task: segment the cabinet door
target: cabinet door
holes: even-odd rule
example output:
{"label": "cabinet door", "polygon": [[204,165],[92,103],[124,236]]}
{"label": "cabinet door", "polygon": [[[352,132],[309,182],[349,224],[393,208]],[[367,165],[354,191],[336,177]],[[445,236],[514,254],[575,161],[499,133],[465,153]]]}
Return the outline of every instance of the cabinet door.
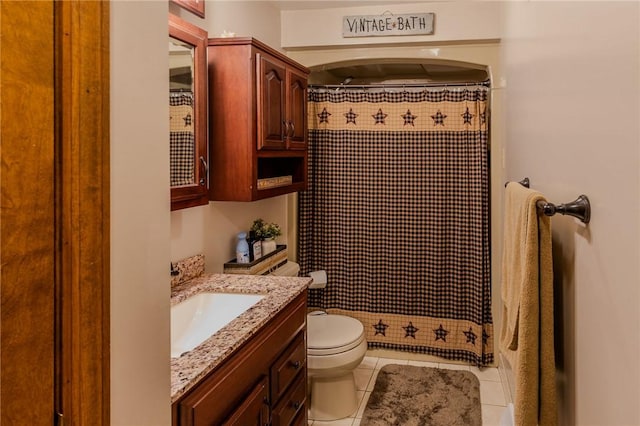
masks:
{"label": "cabinet door", "polygon": [[285,149],[285,136],[289,130],[289,125],[285,118],[285,94],[286,84],[285,65],[276,60],[258,53],[259,72],[258,88],[258,115],[259,119],[258,132],[258,149]]}
{"label": "cabinet door", "polygon": [[305,74],[299,72],[294,69],[287,69],[287,109],[286,113],[288,128],[287,127],[288,149],[306,149],[307,127],[307,79]]}
{"label": "cabinet door", "polygon": [[268,381],[264,377],[254,388],[241,404],[229,417],[223,424],[223,426],[265,426],[270,424],[268,398]]}

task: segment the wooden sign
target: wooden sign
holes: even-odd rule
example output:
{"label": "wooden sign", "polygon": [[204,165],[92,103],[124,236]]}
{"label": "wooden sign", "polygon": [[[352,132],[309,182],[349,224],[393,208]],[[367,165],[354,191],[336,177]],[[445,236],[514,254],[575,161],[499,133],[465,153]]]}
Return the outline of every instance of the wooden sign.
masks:
{"label": "wooden sign", "polygon": [[376,15],[367,15],[343,16],[343,37],[393,36],[402,35],[429,35],[434,33],[434,13],[417,13],[413,14],[402,14],[394,15],[390,14]]}

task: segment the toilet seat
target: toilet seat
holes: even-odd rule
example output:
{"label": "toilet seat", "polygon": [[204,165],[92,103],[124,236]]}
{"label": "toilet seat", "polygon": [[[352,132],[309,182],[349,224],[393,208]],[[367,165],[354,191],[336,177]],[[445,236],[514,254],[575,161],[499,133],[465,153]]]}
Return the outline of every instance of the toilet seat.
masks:
{"label": "toilet seat", "polygon": [[315,356],[332,355],[351,350],[361,344],[364,339],[364,328],[361,322],[353,318],[341,315],[307,315],[307,349],[308,355]]}

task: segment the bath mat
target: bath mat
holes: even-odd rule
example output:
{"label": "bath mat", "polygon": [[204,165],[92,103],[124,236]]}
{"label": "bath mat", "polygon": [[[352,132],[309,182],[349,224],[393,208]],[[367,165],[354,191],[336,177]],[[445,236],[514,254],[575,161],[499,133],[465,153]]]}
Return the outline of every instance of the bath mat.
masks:
{"label": "bath mat", "polygon": [[468,426],[482,426],[481,407],[478,378],[469,371],[452,370],[404,365],[389,364],[383,367],[378,374],[374,388],[369,398],[360,425],[365,426],[386,426],[390,425],[415,426],[451,426],[455,425]]}

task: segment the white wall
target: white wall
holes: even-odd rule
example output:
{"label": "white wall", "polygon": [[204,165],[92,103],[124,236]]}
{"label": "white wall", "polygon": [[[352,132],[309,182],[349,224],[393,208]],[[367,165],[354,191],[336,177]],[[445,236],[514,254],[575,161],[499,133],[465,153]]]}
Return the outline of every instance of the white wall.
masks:
{"label": "white wall", "polygon": [[208,31],[210,37],[219,37],[224,32],[234,33],[239,37],[249,36],[254,37],[274,48],[280,50],[280,11],[268,1],[254,0],[206,0],[205,7],[205,18],[200,18],[172,3],[169,6],[170,12]]}
{"label": "white wall", "polygon": [[562,424],[593,425],[640,425],[640,261],[640,155],[639,106],[640,78],[638,42],[640,31],[638,3],[580,2],[556,3],[508,3],[503,54],[507,84],[506,94],[507,172],[512,181],[529,175],[534,188],[544,193],[553,203],[569,202],[584,192],[592,202],[592,220],[587,228],[571,217],[553,217],[554,257],[558,305],[556,313],[560,344],[559,370]]}
{"label": "white wall", "polygon": [[[484,40],[494,40],[500,37],[502,8],[500,2],[465,2],[462,8],[459,2],[421,2],[417,1],[410,4],[390,1],[385,5],[338,8],[332,7],[332,1],[326,1],[327,9],[288,10],[282,11],[282,46],[286,49],[314,46],[318,47],[339,46],[347,46],[356,43],[365,45],[392,43],[438,43],[455,41]],[[412,13],[435,13],[434,34],[424,36],[399,36],[342,38],[342,16],[359,15],[380,15],[389,13],[393,14]]]}
{"label": "white wall", "polygon": [[222,272],[224,263],[235,257],[235,250],[237,239],[237,234],[242,231],[247,232],[256,218],[262,218],[268,222],[274,222],[280,225],[284,235],[276,239],[279,244],[287,244],[287,226],[288,221],[286,195],[255,202],[209,202],[210,205],[171,212],[171,258],[175,261],[203,252],[205,256],[205,271],[210,272]]}
{"label": "white wall", "polygon": [[168,7],[166,2],[132,2],[116,1],[111,3],[111,254],[111,425],[170,425],[169,289],[170,233],[169,167],[167,138],[168,132],[168,56],[167,51]]}
{"label": "white wall", "polygon": [[[205,254],[206,272],[222,272],[223,263],[235,257],[236,234],[241,231],[247,231],[254,220],[259,217],[269,222],[278,223],[283,230],[283,236],[277,239],[279,243],[287,243],[288,233],[287,196],[282,196],[253,203],[211,202],[207,205],[173,212],[171,216],[171,260],[175,261],[201,253]],[[207,30],[210,37],[218,37],[223,31],[234,32],[238,36],[253,36],[280,51],[280,12],[267,1],[208,1],[205,6],[206,19],[199,18],[171,4],[170,11]]]}

